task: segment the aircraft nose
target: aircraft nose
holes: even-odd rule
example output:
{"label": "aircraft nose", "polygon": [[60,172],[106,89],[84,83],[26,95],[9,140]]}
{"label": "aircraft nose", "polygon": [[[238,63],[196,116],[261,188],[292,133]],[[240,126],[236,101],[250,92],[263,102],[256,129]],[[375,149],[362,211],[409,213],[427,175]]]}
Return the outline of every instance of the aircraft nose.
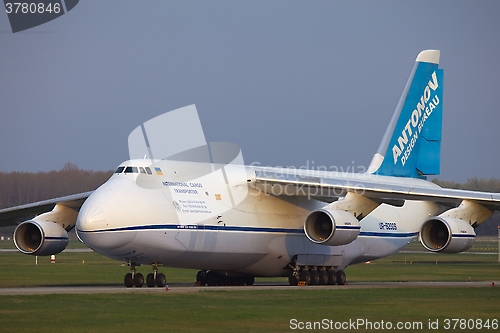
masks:
{"label": "aircraft nose", "polygon": [[101,203],[94,197],[93,193],[86,201],[82,206],[79,213],[76,226],[79,231],[87,232],[96,230],[101,229],[106,225],[107,220],[103,210],[101,207]]}
{"label": "aircraft nose", "polygon": [[94,232],[100,230],[106,229],[110,222],[105,214],[105,210],[109,211],[110,207],[110,201],[107,197],[105,191],[97,188],[87,199],[82,206],[79,212],[76,225],[77,231],[82,232]]}
{"label": "aircraft nose", "polygon": [[78,215],[76,226],[76,232],[81,241],[91,248],[99,252],[105,251],[109,249],[117,249],[127,244],[135,238],[136,231],[124,231],[119,226],[118,222],[123,222],[120,216],[120,207],[117,206],[116,192],[112,191],[109,187],[103,186],[92,193],[83,204]]}

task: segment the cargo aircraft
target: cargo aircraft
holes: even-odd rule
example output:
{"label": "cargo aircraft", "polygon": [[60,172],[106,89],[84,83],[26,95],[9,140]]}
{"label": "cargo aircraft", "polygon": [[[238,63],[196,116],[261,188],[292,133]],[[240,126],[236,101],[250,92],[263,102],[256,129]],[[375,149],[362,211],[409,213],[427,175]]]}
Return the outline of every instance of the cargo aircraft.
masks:
{"label": "cargo aircraft", "polygon": [[[124,161],[106,183],[93,191],[0,210],[0,226],[18,224],[14,234],[15,245],[22,253],[39,256],[56,254],[64,250],[68,243],[68,231],[74,228],[79,239],[95,251],[107,257],[129,263],[130,271],[124,277],[125,287],[165,286],[167,277],[158,271],[162,266],[197,269],[196,281],[197,285],[252,285],[255,277],[288,277],[290,285],[303,281],[309,285],[346,284],[344,269],[349,265],[369,261],[396,253],[417,237],[425,249],[432,252],[455,253],[470,249],[475,239],[474,229],[500,207],[500,194],[448,189],[443,188],[426,180],[426,176],[439,174],[442,131],[443,90],[443,70],[438,68],[440,51],[426,50],[419,53],[387,129],[367,171],[360,173],[269,167],[239,164],[241,152],[232,146],[225,146],[220,150],[216,144],[190,149],[167,158],[153,158],[152,136],[146,137],[148,122],[140,126],[129,135],[129,149],[145,157]],[[195,112],[196,108],[192,105],[171,112],[175,114]],[[152,266],[146,277],[137,270],[140,265]],[[136,146],[130,144],[132,137],[142,138]],[[162,142],[166,146],[183,142]],[[208,154],[208,159],[195,159]]]}

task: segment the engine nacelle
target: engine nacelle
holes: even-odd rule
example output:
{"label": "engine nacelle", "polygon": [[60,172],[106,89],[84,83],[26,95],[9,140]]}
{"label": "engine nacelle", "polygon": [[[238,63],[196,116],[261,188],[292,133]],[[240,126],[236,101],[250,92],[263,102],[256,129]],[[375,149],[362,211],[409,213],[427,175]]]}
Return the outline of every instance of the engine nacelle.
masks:
{"label": "engine nacelle", "polygon": [[58,224],[52,222],[38,221],[25,221],[16,228],[14,234],[14,242],[19,251],[25,254],[29,254],[41,256],[57,254],[63,251],[66,247],[68,243],[68,233],[63,227]]}
{"label": "engine nacelle", "polygon": [[473,245],[476,234],[472,226],[465,221],[457,218],[435,216],[428,220],[423,224],[419,235],[419,239],[422,245],[428,250],[433,252],[452,253],[458,253],[467,250]]}
{"label": "engine nacelle", "polygon": [[343,245],[350,243],[357,238],[360,232],[360,228],[359,221],[350,213],[340,210],[334,210],[322,208],[311,212],[306,218],[304,226],[305,233],[309,240],[317,244],[334,246]]}

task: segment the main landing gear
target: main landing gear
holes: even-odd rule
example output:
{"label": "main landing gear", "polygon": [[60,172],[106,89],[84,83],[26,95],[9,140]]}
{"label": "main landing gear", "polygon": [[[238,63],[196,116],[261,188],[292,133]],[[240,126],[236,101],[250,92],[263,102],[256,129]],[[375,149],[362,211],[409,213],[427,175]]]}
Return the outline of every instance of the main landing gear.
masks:
{"label": "main landing gear", "polygon": [[347,283],[345,272],[342,270],[335,271],[335,267],[319,267],[315,266],[311,267],[307,266],[296,266],[291,272],[288,278],[290,286],[297,286],[300,281],[304,282],[308,285],[343,285]]}
{"label": "main landing gear", "polygon": [[196,278],[195,284],[199,286],[206,286],[204,285],[213,286],[250,286],[254,284],[254,276],[228,276],[224,275],[211,271],[202,270],[197,273]]}
{"label": "main landing gear", "polygon": [[[144,285],[145,279],[144,281],[144,276],[140,273],[136,272],[136,264],[130,264],[130,271],[132,272],[126,274],[124,278],[124,285],[128,288],[134,286],[140,289]],[[156,286],[159,287],[164,287],[166,284],[166,276],[162,273],[158,273],[158,265],[152,265],[153,273],[149,273],[146,278],[146,283],[148,287],[152,287]]]}

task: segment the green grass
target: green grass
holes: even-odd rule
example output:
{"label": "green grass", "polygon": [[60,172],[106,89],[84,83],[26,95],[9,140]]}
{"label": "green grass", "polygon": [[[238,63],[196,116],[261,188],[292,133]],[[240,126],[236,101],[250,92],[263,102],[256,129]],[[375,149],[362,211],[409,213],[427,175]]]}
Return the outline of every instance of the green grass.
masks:
{"label": "green grass", "polygon": [[[0,287],[24,287],[60,285],[66,286],[101,285],[121,285],[125,274],[129,271],[128,267],[120,262],[109,259],[93,252],[79,253],[62,253],[56,256],[56,263],[51,265],[49,257],[39,257],[37,266],[34,257],[15,252],[0,253],[0,258],[3,268],[0,272]],[[347,267],[346,272],[349,282],[414,281],[465,281],[470,277],[472,281],[500,281],[500,265],[497,261],[497,255],[477,255],[467,254],[447,255],[420,253],[416,254],[399,253],[392,256],[374,261],[369,264],[360,264]],[[166,274],[168,283],[187,284],[193,283],[196,270],[178,269],[161,267],[160,271]],[[255,283],[287,283],[287,278],[257,278]],[[137,270],[145,275],[151,271],[150,266],[139,266]]]}
{"label": "green grass", "polygon": [[[464,253],[451,255],[431,253],[423,249],[419,243],[414,242],[404,249],[412,253],[403,252],[365,264],[354,265],[347,267],[346,271],[348,282],[416,281],[465,281],[470,277],[472,281],[500,281],[500,265],[497,254],[477,254],[477,252],[491,253],[496,251],[495,241],[487,240],[483,242],[479,240],[476,244],[485,251],[470,250]],[[35,257],[22,254],[18,252],[0,252],[0,262],[4,268],[0,272],[0,287],[22,287],[45,286],[122,285],[123,277],[129,270],[127,266],[120,262],[112,260],[92,252],[83,252],[79,253],[65,252],[56,255],[56,264],[50,264],[50,257],[38,257],[38,265],[35,265]],[[176,269],[163,267],[159,270],[166,274],[168,284],[192,284],[197,270]],[[257,278],[255,283],[287,283],[287,278]],[[151,271],[151,266],[140,266],[137,270],[145,275]],[[82,248],[82,243],[72,240],[67,248]],[[9,243],[0,243],[1,248]]]}
{"label": "green grass", "polygon": [[398,253],[389,257],[376,260],[368,264],[363,264],[348,266],[346,270],[349,281],[364,281],[368,282],[383,281],[465,281],[470,277],[472,281],[500,281],[500,266],[497,255],[481,254],[482,255],[462,253],[464,254],[447,255],[430,253]]}
{"label": "green grass", "polygon": [[292,290],[244,291],[211,290],[182,294],[176,293],[92,295],[57,295],[0,297],[0,328],[4,332],[124,332],[132,330],[168,332],[279,332],[290,331],[290,320],[307,321],[320,321],[324,319],[340,322],[361,319],[395,323],[399,321],[422,322],[425,329],[429,320],[439,320],[442,326],[445,318],[499,319],[500,288],[438,288],[423,289],[419,288],[367,289],[336,289],[299,288]]}
{"label": "green grass", "polygon": [[[24,287],[47,286],[72,286],[111,285],[122,285],[124,275],[129,271],[129,267],[120,262],[104,257],[94,252],[74,253],[70,253],[64,252],[57,255],[55,264],[50,264],[50,257],[38,257],[38,265],[35,265],[35,257],[22,254],[16,252],[12,253],[0,253],[0,261],[4,269],[0,270],[0,287]],[[190,270],[166,268],[161,267],[161,272],[164,272],[169,278],[169,282],[172,281],[176,283],[193,283],[196,272],[195,270]],[[136,269],[141,273],[146,274],[152,271],[150,266],[141,266]]]}
{"label": "green grass", "polygon": [[[479,252],[491,253],[496,251],[495,240],[488,240],[483,243],[477,241],[478,249],[463,254],[443,255],[424,252],[418,243],[412,243],[406,250],[411,252],[401,253],[366,264],[349,266],[346,270],[349,282],[400,281],[465,281],[469,277],[474,281],[497,281],[499,287],[457,288],[441,288],[431,287],[417,288],[351,289],[346,288],[324,289],[313,287],[261,291],[254,289],[234,290],[207,288],[197,292],[181,293],[159,291],[154,293],[133,292],[121,294],[0,296],[0,332],[122,332],[131,331],[189,332],[289,332],[291,318],[306,322],[320,321],[326,319],[336,322],[363,319],[374,322],[387,321],[395,323],[399,321],[422,322],[425,333],[429,321],[439,321],[442,332],[445,318],[500,319],[500,265],[496,254],[475,254]],[[74,253],[65,252],[57,255],[55,264],[51,264],[49,257],[40,257],[36,266],[34,257],[14,252],[1,252],[0,287],[122,285],[123,276],[129,269],[121,263],[104,257],[92,252]],[[171,286],[193,283],[196,270],[161,268]],[[286,278],[257,278],[255,283],[271,283],[286,284]],[[144,274],[149,273],[150,266],[142,266],[137,269]],[[82,245],[70,242],[70,249]],[[374,330],[358,329],[369,333]]]}
{"label": "green grass", "polygon": [[[476,237],[475,241],[472,247],[465,252],[473,253],[472,252],[498,253],[498,238],[489,236],[485,237],[484,236],[480,237]],[[406,245],[405,250],[414,251],[418,251],[427,252],[417,239],[407,246]]]}

